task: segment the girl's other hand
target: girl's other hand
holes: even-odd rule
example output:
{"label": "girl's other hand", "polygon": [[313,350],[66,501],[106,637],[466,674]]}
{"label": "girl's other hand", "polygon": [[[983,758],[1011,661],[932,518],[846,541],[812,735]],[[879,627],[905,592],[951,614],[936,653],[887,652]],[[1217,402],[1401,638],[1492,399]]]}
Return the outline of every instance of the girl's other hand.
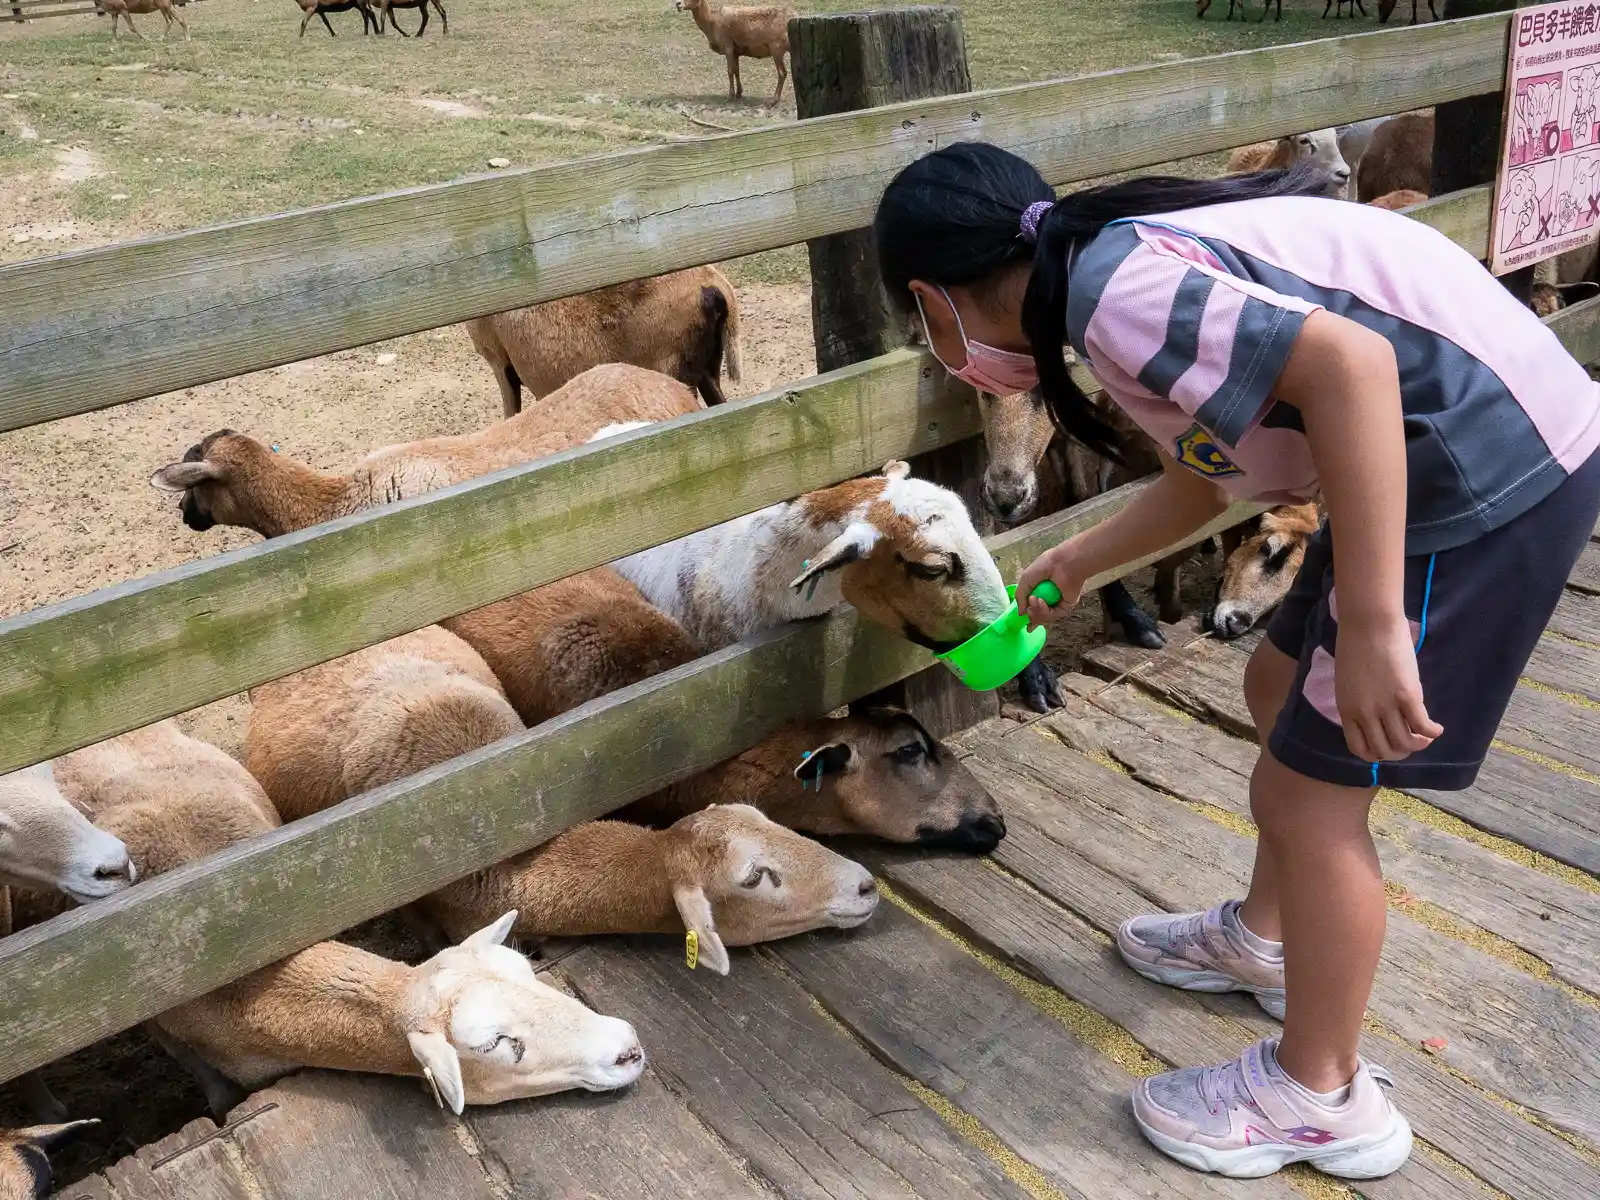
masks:
{"label": "girl's other hand", "polygon": [[[1073,563],[1073,556],[1068,549],[1068,542],[1042,554],[1026,568],[1019,578],[1016,592],[1020,608],[1029,618],[1029,629],[1048,624],[1071,613],[1079,601],[1085,576],[1079,574]],[[1061,593],[1060,601],[1052,606],[1033,594],[1034,589],[1045,580],[1052,581]]]}
{"label": "girl's other hand", "polygon": [[1410,626],[1403,617],[1372,627],[1340,623],[1336,652],[1335,697],[1349,750],[1365,761],[1397,761],[1425,748],[1443,733],[1443,728],[1431,719],[1425,708]]}

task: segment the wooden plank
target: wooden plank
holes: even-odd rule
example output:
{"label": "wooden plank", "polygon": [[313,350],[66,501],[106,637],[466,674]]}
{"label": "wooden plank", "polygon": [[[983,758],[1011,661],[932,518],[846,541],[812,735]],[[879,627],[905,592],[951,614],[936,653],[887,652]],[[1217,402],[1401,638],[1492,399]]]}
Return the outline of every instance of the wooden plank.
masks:
{"label": "wooden plank", "polygon": [[[1416,1046],[1364,1033],[1360,1053],[1389,1068],[1396,1077],[1402,1102],[1418,1133],[1516,1200],[1561,1200],[1594,1193],[1600,1185],[1600,1169],[1563,1140],[1527,1122],[1470,1083],[1439,1069],[1438,1064]],[[1151,911],[1151,900],[1118,877],[1088,862],[1074,850],[1074,834],[1056,821],[1060,808],[1075,801],[1046,785],[973,758],[969,763],[1002,802],[1008,818],[1008,835],[993,856],[1006,867],[1108,937],[1125,918]],[[1184,992],[1187,1000],[1249,1029],[1248,1035],[1234,1040],[1234,1052],[1246,1038],[1271,1035],[1279,1029],[1250,999]]]}
{"label": "wooden plank", "polygon": [[777,952],[808,991],[883,1058],[971,1115],[1068,1195],[1089,1200],[1122,1200],[1134,1197],[1292,1196],[1297,1194],[1280,1178],[1243,1182],[1187,1171],[1146,1145],[1125,1110],[1135,1080],[958,947],[897,908],[886,905],[847,941],[809,936],[776,944]]}
{"label": "wooden plank", "polygon": [[892,1074],[818,1013],[806,993],[761,957],[741,953],[727,979],[684,968],[681,950],[641,939],[607,940],[562,960],[561,970],[593,1006],[633,1022],[649,1051],[651,1063],[695,1115],[786,1200],[958,1200],[1021,1200],[1025,1195],[994,1163],[960,1139],[930,1110],[912,1098]]}
{"label": "wooden plank", "polygon": [[1600,595],[1600,548],[1591,541],[1584,548],[1567,582],[1567,587],[1580,593],[1593,596]]}
{"label": "wooden plank", "polygon": [[441,491],[165,571],[0,622],[0,772],[115,735],[344,653],[882,465],[979,431],[979,417],[964,386],[953,386],[924,352],[903,351],[744,402],[719,406],[591,447],[582,447]]}
{"label": "wooden plank", "polygon": [[[1600,786],[1499,749],[1492,748],[1474,785],[1463,791],[1406,790],[1471,824],[1588,871],[1600,874]],[[1169,639],[1168,650],[1153,652],[1119,643],[1095,648],[1085,654],[1086,665],[1109,678],[1142,667],[1128,682],[1161,700],[1208,719],[1243,738],[1251,735],[1242,689],[1245,656],[1230,647],[1208,640],[1180,649],[1194,634],[1191,626],[1162,627]],[[1519,687],[1500,732],[1508,743],[1581,766],[1594,754],[1589,727],[1598,714],[1527,687]]]}
{"label": "wooden plank", "polygon": [[[1238,1054],[1240,1045],[1262,1035],[1261,1022],[1243,1023],[1195,1002],[1194,995],[1148,982],[1125,967],[1106,938],[1020,882],[973,859],[889,851],[867,857],[894,885],[1005,961],[1112,1021],[1169,1064],[1180,1065],[1220,1062]],[[1385,1180],[1361,1183],[1361,1191],[1374,1200],[1464,1197],[1488,1200],[1489,1190],[1438,1165],[1427,1155],[1416,1152],[1401,1171]]]}
{"label": "wooden plank", "polygon": [[1600,645],[1600,599],[1565,589],[1547,629],[1563,637],[1584,641]]}
{"label": "wooden plank", "polygon": [[708,1196],[733,1200],[771,1200],[772,1194],[744,1169],[651,1070],[623,1093],[568,1092],[524,1103],[469,1110],[465,1120],[486,1155],[492,1155],[515,1183],[515,1190],[501,1195],[587,1200],[654,1200],[664,1197]]}
{"label": "wooden plank", "polygon": [[1501,89],[1507,21],[1503,15],[1163,64],[854,113],[415,189],[0,268],[0,430],[15,428],[698,263],[725,259],[867,225],[882,189],[895,172],[931,147],[976,136],[1000,144],[1034,161],[1053,183],[1097,177],[1325,125],[1331,112],[1349,121]]}
{"label": "wooden plank", "polygon": [[1443,233],[1478,259],[1487,260],[1489,231],[1488,222],[1489,207],[1492,202],[1492,187],[1485,186],[1467,188],[1435,197],[1403,210],[1405,214]]}
{"label": "wooden plank", "polygon": [[106,1169],[103,1178],[121,1200],[261,1200],[247,1172],[235,1161],[221,1139],[214,1136],[217,1128],[208,1118],[190,1122],[178,1132],[153,1143]]}
{"label": "wooden plank", "polygon": [[[1549,964],[1558,978],[1600,995],[1600,891],[1585,891],[1380,804],[1374,808],[1371,824],[1386,877],[1403,885],[1409,892],[1517,945]],[[1064,689],[1077,692],[1063,712],[1047,720],[1046,725],[1077,749],[1108,754],[1143,783],[1193,803],[1208,804],[1249,819],[1249,780],[1257,748],[1205,725],[1176,717],[1121,687],[1084,701],[1082,693],[1099,683],[1074,675],[1063,680]]]}
{"label": "wooden plank", "polygon": [[[1390,913],[1383,957],[1371,1000],[1371,1012],[1392,1032],[1413,1045],[1433,1035],[1449,1039],[1439,1058],[1491,1090],[1526,1107],[1557,1127],[1600,1145],[1600,1110],[1593,1105],[1591,1080],[1600,1072],[1600,1010],[1461,941],[1436,933],[1401,913]],[[1044,732],[1029,730],[1031,736],[980,743],[968,765],[985,762],[1066,794],[1050,813],[1054,838],[1069,842],[1082,857],[1127,881],[1146,897],[1171,911],[1194,910],[1247,890],[1254,844],[1188,808],[1072,751]]]}
{"label": "wooden plank", "polygon": [[[571,711],[533,730],[341,805],[0,941],[0,1083],[399,905],[737,753],[788,719],[819,715],[928,665],[927,652],[859,620],[847,607],[824,620],[778,628]],[[1136,484],[1033,523],[993,547],[1001,572],[1014,575],[1041,550],[1119,510],[1141,485]]]}
{"label": "wooden plank", "polygon": [[364,1200],[420,1200],[425,1197],[449,1197],[453,1200],[500,1200],[507,1192],[491,1183],[488,1164],[469,1153],[455,1128],[456,1118],[439,1109],[421,1081],[341,1072],[310,1071],[296,1074],[255,1095],[230,1114],[230,1124],[251,1111],[261,1114],[232,1128],[228,1135],[255,1186],[250,1200],[299,1200],[310,1197],[360,1197]]}
{"label": "wooden plank", "polygon": [[[1600,731],[1600,711],[1523,683],[1517,687],[1497,733],[1498,738],[1509,745],[1534,752],[1593,774],[1600,774],[1600,743],[1595,735]],[[1562,776],[1557,775],[1551,784],[1558,786]]]}
{"label": "wooden plank", "polygon": [[[1600,704],[1600,648],[1579,645],[1550,638],[1541,638],[1524,670],[1524,678],[1546,686],[1587,698]],[[1600,726],[1600,713],[1595,722]]]}

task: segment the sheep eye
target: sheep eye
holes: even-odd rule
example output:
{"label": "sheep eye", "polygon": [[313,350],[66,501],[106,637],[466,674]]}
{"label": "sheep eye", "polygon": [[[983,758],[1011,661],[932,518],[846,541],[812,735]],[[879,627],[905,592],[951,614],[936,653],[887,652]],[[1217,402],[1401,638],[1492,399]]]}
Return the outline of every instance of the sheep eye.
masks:
{"label": "sheep eye", "polygon": [[525,1052],[525,1043],[522,1038],[509,1035],[500,1034],[486,1047],[482,1048],[482,1052],[486,1054],[492,1053],[504,1044],[510,1045],[514,1062],[521,1062]]}
{"label": "sheep eye", "polygon": [[949,574],[948,568],[942,564],[928,564],[906,560],[905,565],[906,569],[910,575],[916,578],[927,580],[940,580]]}
{"label": "sheep eye", "polygon": [[923,762],[927,756],[926,747],[919,741],[913,741],[897,748],[890,753],[890,758],[896,763],[908,765],[913,765]]}
{"label": "sheep eye", "polygon": [[741,886],[747,889],[755,889],[759,887],[764,877],[769,878],[775,888],[781,886],[781,881],[778,873],[769,867],[756,866],[745,879],[741,881]]}

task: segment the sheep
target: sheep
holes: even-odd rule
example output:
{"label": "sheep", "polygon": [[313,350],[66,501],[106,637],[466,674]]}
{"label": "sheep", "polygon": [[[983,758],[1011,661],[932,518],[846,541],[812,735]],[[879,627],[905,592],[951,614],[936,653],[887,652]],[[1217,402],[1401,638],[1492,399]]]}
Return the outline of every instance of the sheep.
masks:
{"label": "sheep", "polygon": [[1337,144],[1341,155],[1353,172],[1359,171],[1359,162],[1365,153],[1377,128],[1391,118],[1388,116],[1382,116],[1335,127]]}
{"label": "sheep", "polygon": [[358,11],[362,19],[364,37],[369,31],[375,31],[381,36],[383,32],[382,26],[376,21],[368,0],[296,0],[304,14],[299,34],[302,39],[312,17],[319,17],[331,36],[337,36],[328,18],[328,13]]}
{"label": "sheep", "polygon": [[775,107],[780,101],[788,71],[785,58],[789,51],[788,22],[799,14],[789,6],[713,6],[713,0],[675,0],[676,10],[689,12],[706,38],[710,49],[726,58],[730,100],[743,95],[740,61],[741,57],[770,58],[774,61],[778,77],[777,86],[770,104]]}
{"label": "sheep", "polygon": [[1242,636],[1278,605],[1289,589],[1303,561],[1307,545],[1320,526],[1321,516],[1316,503],[1277,506],[1250,522],[1226,530],[1222,537],[1225,559],[1214,606],[1202,623],[1218,639],[1229,640]]}
{"label": "sheep", "polygon": [[[1041,492],[1039,472],[1054,444],[1060,448],[1060,474],[1068,503],[1080,503],[1124,483],[1162,470],[1155,444],[1114,405],[1100,401],[1101,416],[1116,430],[1122,441],[1126,464],[1119,466],[1066,438],[1056,443],[1056,427],[1041,397],[1030,392],[1004,397],[979,394],[988,462],[982,485],[986,506],[1000,520],[1012,525],[1028,518],[1038,506]],[[1129,643],[1157,650],[1165,644],[1158,625],[1138,604],[1121,581],[1114,581],[1099,590],[1106,631],[1118,624]],[[1172,623],[1182,618],[1179,568],[1191,555],[1186,549],[1156,563],[1155,589],[1161,620]],[[1024,689],[1024,700],[1037,709],[1047,699],[1031,681]]]}
{"label": "sheep", "polygon": [[[1379,9],[1379,24],[1386,24],[1397,4],[1397,0],[1380,0]],[[1435,22],[1441,19],[1434,5],[1434,0],[1427,0],[1430,15]],[[1414,25],[1418,23],[1417,0],[1412,0],[1412,16],[1410,24]]]}
{"label": "sheep", "polygon": [[395,9],[415,8],[420,10],[422,19],[416,36],[420,38],[424,32],[429,19],[429,5],[439,13],[443,27],[443,34],[448,35],[448,19],[446,10],[440,0],[371,0],[377,9],[376,19],[381,33],[384,17],[401,37],[410,37],[399,24],[394,14]]}
{"label": "sheep", "polygon": [[702,266],[480,318],[465,324],[475,348],[491,367],[502,394],[505,416],[511,417],[521,410],[523,387],[537,399],[551,393],[590,366],[621,361],[664,373],[696,389],[709,406],[725,401],[720,382],[724,361],[731,382],[742,380],[738,299],[731,283],[716,267]]}
{"label": "sheep", "polygon": [[702,653],[715,650],[782,623],[821,615],[847,599],[864,617],[938,653],[954,647],[1002,615],[1011,605],[999,572],[958,495],[927,481],[910,478],[906,462],[889,462],[880,475],[856,479],[793,499],[624,558],[611,565],[637,587],[651,604],[681,623]]}
{"label": "sheep", "polygon": [[58,894],[80,905],[107,897],[133,884],[139,871],[121,840],[97,827],[62,794],[50,762],[0,776],[0,893],[9,886]]}
{"label": "sheep", "polygon": [[[1367,15],[1361,0],[1325,0],[1325,7],[1321,19],[1326,19],[1331,8],[1334,12],[1335,20],[1344,15],[1353,19],[1357,14],[1357,9],[1363,18]],[[1281,21],[1281,0],[1277,0],[1279,11],[1279,18]],[[1347,15],[1343,10],[1348,3],[1350,10]]]}
{"label": "sheep", "polygon": [[110,14],[114,41],[118,39],[118,23],[119,17],[126,24],[129,32],[142,40],[146,40],[135,28],[131,19],[132,15],[147,15],[158,11],[165,19],[164,40],[170,39],[170,30],[174,22],[181,28],[186,42],[190,40],[190,30],[181,14],[176,11],[172,0],[99,0],[101,10]]}
{"label": "sheep", "polygon": [[1366,203],[1397,191],[1409,190],[1431,195],[1432,153],[1434,134],[1434,118],[1431,114],[1411,113],[1394,117],[1384,122],[1376,129],[1360,162],[1356,177],[1356,193],[1358,201]]}
{"label": "sheep", "polygon": [[1322,129],[1238,148],[1231,153],[1227,166],[1227,174],[1236,175],[1287,167],[1300,159],[1308,159],[1322,170],[1329,180],[1327,194],[1334,198],[1346,198],[1351,171],[1341,152],[1336,130]]}
{"label": "sheep", "polygon": [[1370,206],[1392,211],[1398,211],[1426,201],[1429,197],[1423,192],[1410,189],[1400,189],[1366,202]]}
{"label": "sheep", "polygon": [[47,1151],[86,1128],[99,1124],[97,1118],[15,1129],[0,1129],[0,1200],[43,1200],[51,1191],[52,1173]]}
{"label": "sheep", "polygon": [[[322,942],[162,1014],[151,1023],[156,1038],[199,1076],[214,1112],[223,1113],[238,1100],[238,1089],[254,1090],[291,1071],[305,1066],[431,1078],[443,1102],[459,1115],[464,1107],[569,1089],[608,1090],[630,1084],[643,1070],[643,1054],[631,1025],[593,1012],[564,993],[536,979],[528,960],[501,945],[518,917],[514,911],[415,968],[334,941]],[[68,797],[125,840],[151,876],[272,829],[279,820],[258,783],[221,751],[185,736],[169,721],[56,760],[57,774]]]}
{"label": "sheep", "polygon": [[242,526],[272,537],[440,488],[576,446],[614,422],[665,420],[703,407],[691,389],[658,373],[625,364],[608,364],[587,370],[547,397],[538,410],[524,413],[470,434],[428,439],[382,448],[363,457],[348,475],[324,474],[276,452],[254,439],[225,428],[207,436],[179,461],[157,470],[149,481],[156,489],[183,494],[179,510],[186,526],[201,533],[218,524]]}
{"label": "sheep", "polygon": [[712,804],[746,804],[758,808],[778,824],[806,833],[824,836],[866,836],[897,843],[980,854],[991,852],[1006,833],[999,805],[948,747],[933,738],[912,715],[898,708],[877,707],[848,715],[787,723],[752,748],[731,759],[621,809],[618,818],[660,826]]}

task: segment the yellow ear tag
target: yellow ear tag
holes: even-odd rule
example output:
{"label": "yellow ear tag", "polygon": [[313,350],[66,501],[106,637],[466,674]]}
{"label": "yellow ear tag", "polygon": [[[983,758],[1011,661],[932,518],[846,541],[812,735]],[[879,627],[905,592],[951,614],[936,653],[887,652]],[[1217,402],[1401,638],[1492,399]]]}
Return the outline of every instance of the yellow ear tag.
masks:
{"label": "yellow ear tag", "polygon": [[686,960],[687,966],[691,971],[697,967],[698,959],[698,936],[696,931],[690,929],[686,935]]}
{"label": "yellow ear tag", "polygon": [[427,1067],[423,1067],[423,1075],[439,1108],[444,1110],[445,1106],[443,1098],[432,1070]]}

